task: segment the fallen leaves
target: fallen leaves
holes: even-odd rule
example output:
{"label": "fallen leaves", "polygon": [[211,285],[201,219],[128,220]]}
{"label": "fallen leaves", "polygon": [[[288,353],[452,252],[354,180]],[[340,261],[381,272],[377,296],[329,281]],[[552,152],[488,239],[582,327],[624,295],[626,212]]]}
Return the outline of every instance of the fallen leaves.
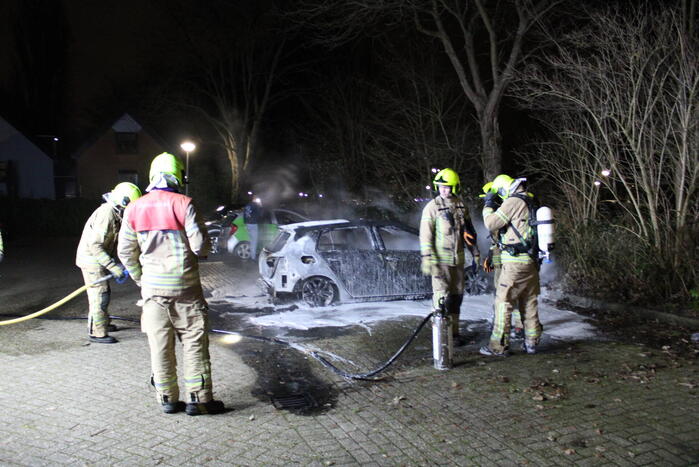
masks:
{"label": "fallen leaves", "polygon": [[555,400],[564,398],[567,394],[566,389],[561,385],[549,381],[545,379],[541,380],[535,380],[531,386],[524,389],[524,392],[533,392],[532,400],[538,401]]}
{"label": "fallen leaves", "polygon": [[395,397],[394,397],[391,403],[393,405],[398,405],[401,403],[399,402],[407,399],[406,396],[400,395]]}

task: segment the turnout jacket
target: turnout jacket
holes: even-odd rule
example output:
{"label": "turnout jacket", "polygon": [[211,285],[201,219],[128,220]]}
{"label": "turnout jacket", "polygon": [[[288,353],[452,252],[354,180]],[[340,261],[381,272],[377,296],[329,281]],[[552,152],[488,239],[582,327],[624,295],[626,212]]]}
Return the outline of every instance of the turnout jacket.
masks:
{"label": "turnout jacket", "polygon": [[463,232],[468,219],[468,214],[462,200],[454,195],[446,199],[438,196],[425,206],[422,212],[419,233],[421,257],[429,257],[432,264],[437,264],[451,266],[463,266],[465,262]]}
{"label": "turnout jacket", "polygon": [[[513,255],[506,250],[504,246],[523,243],[512,228],[513,224],[525,240],[531,239],[531,228],[529,224],[529,208],[524,200],[511,196],[504,200],[501,206],[496,210],[490,207],[484,207],[482,213],[485,226],[491,233],[492,237],[496,242],[500,250],[500,260],[502,264],[509,263],[534,263],[534,259],[528,253],[521,253]],[[524,190],[516,193],[519,194],[525,194]]]}
{"label": "turnout jacket", "polygon": [[198,257],[208,255],[210,246],[206,230],[199,220],[190,198],[184,195],[167,190],[155,189],[146,195],[130,203],[126,208],[123,222],[119,235],[118,256],[132,277],[141,287],[143,297],[156,296],[176,297],[193,293],[202,293],[198,265]]}
{"label": "turnout jacket", "polygon": [[102,268],[109,269],[115,267],[117,263],[116,257],[117,249],[117,237],[121,223],[121,220],[114,207],[109,203],[104,203],[94,211],[85,224],[76,254],[76,265],[83,269],[91,269],[96,270]]}

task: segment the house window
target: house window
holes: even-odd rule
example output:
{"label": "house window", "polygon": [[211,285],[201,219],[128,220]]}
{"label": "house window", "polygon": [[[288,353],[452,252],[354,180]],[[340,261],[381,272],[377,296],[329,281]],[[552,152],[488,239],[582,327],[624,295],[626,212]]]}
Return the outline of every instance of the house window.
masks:
{"label": "house window", "polygon": [[137,171],[131,170],[118,170],[118,180],[121,184],[121,182],[129,182],[134,184],[138,186],[138,175]]}
{"label": "house window", "polygon": [[115,132],[115,136],[116,148],[118,154],[138,154],[138,144],[137,133],[127,132]]}

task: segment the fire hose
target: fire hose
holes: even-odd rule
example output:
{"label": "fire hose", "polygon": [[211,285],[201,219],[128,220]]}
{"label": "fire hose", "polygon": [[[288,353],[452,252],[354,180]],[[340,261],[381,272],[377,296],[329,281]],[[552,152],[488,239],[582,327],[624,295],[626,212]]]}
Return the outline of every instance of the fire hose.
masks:
{"label": "fire hose", "polygon": [[91,286],[113,278],[112,273],[89,284],[87,284],[77,289],[62,299],[49,306],[31,314],[17,318],[0,321],[0,325],[6,325],[13,324],[29,320],[45,314],[57,308],[66,303],[87,290]]}
{"label": "fire hose", "polygon": [[[281,339],[240,333],[217,329],[210,330],[214,333],[228,335],[233,335],[255,340],[259,340],[287,346],[301,351],[318,361],[324,366],[345,379],[363,380],[376,381],[373,377],[382,372],[395,362],[414,340],[422,329],[433,316],[439,313],[439,311],[434,311],[429,313],[421,322],[400,348],[386,361],[374,370],[363,373],[350,373],[337,367],[316,351],[310,351],[301,348]],[[0,326],[18,323],[39,317],[57,308],[71,300],[85,291],[91,286],[113,278],[114,276],[110,274],[77,289],[62,299],[43,309],[25,316],[7,320],[0,321]],[[113,316],[109,318],[137,322],[138,320]],[[122,283],[126,278],[120,278],[117,282]]]}
{"label": "fire hose", "polygon": [[374,370],[364,373],[350,373],[338,368],[316,351],[310,351],[294,346],[290,342],[275,338],[269,338],[262,336],[256,336],[216,329],[210,332],[214,333],[229,335],[234,335],[252,339],[266,341],[291,347],[301,351],[318,361],[327,368],[346,379],[364,380],[375,381],[376,379],[372,377],[383,371],[387,368],[406,350],[435,312],[431,312],[426,316],[396,353],[380,366]]}

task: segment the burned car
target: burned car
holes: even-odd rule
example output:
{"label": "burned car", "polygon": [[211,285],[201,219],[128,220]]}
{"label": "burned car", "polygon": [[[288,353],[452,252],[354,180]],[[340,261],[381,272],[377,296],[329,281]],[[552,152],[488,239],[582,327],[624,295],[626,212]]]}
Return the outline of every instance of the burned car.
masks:
{"label": "burned car", "polygon": [[397,223],[363,220],[353,221],[340,220],[313,221],[280,226],[277,236],[261,253],[258,264],[262,281],[267,292],[273,297],[294,296],[300,298],[310,306],[326,306],[336,302],[362,301],[415,298],[424,298],[431,294],[430,278],[421,274],[418,230]]}

